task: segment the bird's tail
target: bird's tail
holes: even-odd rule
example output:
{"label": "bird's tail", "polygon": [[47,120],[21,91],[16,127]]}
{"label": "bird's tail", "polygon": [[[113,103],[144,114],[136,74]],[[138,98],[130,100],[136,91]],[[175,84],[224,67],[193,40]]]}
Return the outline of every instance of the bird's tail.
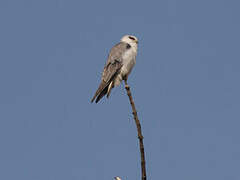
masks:
{"label": "bird's tail", "polygon": [[103,81],[102,81],[99,86],[95,94],[91,100],[91,104],[95,99],[97,96],[96,103],[107,93],[109,83],[107,83]]}
{"label": "bird's tail", "polygon": [[114,86],[114,84],[112,80],[108,87],[107,94],[107,98],[109,98],[111,91]]}

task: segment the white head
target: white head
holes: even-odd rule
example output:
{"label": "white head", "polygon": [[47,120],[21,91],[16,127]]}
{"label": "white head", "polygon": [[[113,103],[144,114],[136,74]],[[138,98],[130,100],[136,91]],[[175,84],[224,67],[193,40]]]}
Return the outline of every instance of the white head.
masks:
{"label": "white head", "polygon": [[121,42],[124,42],[130,44],[131,46],[136,48],[137,50],[138,41],[137,37],[136,37],[132,35],[126,35],[121,38]]}

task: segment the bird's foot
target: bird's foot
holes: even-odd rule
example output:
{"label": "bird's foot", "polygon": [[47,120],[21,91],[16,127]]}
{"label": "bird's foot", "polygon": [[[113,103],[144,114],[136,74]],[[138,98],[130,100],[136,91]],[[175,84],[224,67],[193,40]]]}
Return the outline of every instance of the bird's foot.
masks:
{"label": "bird's foot", "polygon": [[124,79],[125,84],[125,88],[128,89],[130,88],[128,84],[127,83],[127,79]]}

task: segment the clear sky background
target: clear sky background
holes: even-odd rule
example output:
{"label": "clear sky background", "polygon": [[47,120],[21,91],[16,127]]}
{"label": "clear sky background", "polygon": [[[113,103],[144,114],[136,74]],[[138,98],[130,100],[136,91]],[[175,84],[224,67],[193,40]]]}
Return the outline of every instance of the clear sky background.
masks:
{"label": "clear sky background", "polygon": [[139,40],[139,48],[136,65],[129,79],[143,131],[146,155],[148,179],[163,180],[240,180],[240,121],[240,22],[239,1],[227,0],[200,0],[120,1],[40,0],[0,0],[0,179],[5,180],[109,180],[116,176],[120,176],[125,180],[135,180],[140,178],[140,160],[136,128],[132,117],[131,110],[123,85],[114,89],[109,100],[105,98],[98,104],[91,104],[90,100],[99,84],[102,70],[111,47],[118,42],[124,34],[135,34]]}

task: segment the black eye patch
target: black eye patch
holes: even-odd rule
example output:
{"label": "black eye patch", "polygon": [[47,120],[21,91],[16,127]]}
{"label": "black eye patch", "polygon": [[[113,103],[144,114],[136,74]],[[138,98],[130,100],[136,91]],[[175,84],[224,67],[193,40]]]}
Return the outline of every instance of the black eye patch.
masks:
{"label": "black eye patch", "polygon": [[129,49],[131,48],[131,45],[127,43],[127,44],[126,48]]}
{"label": "black eye patch", "polygon": [[135,40],[135,38],[131,36],[129,36],[129,39]]}

